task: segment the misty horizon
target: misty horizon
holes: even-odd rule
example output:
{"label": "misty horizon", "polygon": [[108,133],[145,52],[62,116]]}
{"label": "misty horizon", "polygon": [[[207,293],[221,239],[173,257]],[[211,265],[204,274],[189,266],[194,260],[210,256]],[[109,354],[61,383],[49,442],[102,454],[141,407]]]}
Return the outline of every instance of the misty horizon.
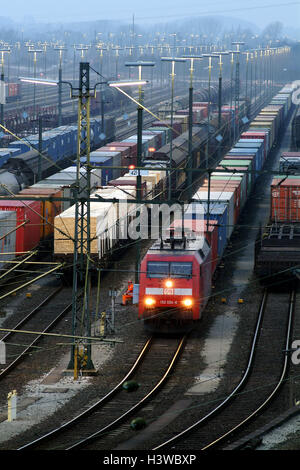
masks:
{"label": "misty horizon", "polygon": [[101,5],[93,0],[87,0],[84,5],[84,13],[80,4],[74,6],[74,2],[67,0],[62,3],[55,0],[51,2],[50,12],[44,4],[35,0],[30,0],[24,4],[21,0],[16,0],[11,4],[6,5],[5,14],[1,19],[10,22],[12,26],[25,26],[32,24],[41,26],[56,23],[56,26],[99,21],[115,21],[130,25],[134,14],[136,25],[149,26],[158,23],[166,23],[175,22],[197,17],[201,18],[215,16],[225,18],[242,25],[245,22],[261,30],[273,21],[280,21],[284,28],[299,28],[299,23],[295,20],[300,19],[300,1],[283,2],[279,0],[271,2],[267,0],[253,0],[250,5],[244,0],[229,0],[225,3],[217,1],[212,5],[201,5],[195,0],[187,0],[183,6],[176,5],[168,0],[163,3],[153,0],[150,7],[141,5],[137,0],[133,0],[125,4],[116,0],[113,7],[106,5]]}

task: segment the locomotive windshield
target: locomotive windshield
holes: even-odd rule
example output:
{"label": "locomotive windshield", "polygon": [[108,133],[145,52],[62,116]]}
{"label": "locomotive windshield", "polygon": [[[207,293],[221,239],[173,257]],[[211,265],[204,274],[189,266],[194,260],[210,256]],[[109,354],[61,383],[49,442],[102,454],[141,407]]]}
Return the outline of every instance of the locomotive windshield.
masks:
{"label": "locomotive windshield", "polygon": [[148,262],[147,265],[147,277],[150,278],[164,278],[169,276],[169,263],[167,262]]}
{"label": "locomotive windshield", "polygon": [[186,278],[192,276],[192,263],[190,262],[171,262],[170,265],[170,276],[173,277],[177,278],[182,277]]}
{"label": "locomotive windshield", "polygon": [[147,262],[147,278],[166,278],[170,277],[175,278],[190,278],[192,275],[192,262]]}

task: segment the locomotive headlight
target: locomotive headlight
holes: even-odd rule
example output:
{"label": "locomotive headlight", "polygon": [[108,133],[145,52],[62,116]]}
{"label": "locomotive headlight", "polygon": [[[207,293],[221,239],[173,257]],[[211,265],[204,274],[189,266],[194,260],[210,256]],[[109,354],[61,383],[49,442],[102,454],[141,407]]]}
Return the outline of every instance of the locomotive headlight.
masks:
{"label": "locomotive headlight", "polygon": [[183,300],[183,303],[185,307],[190,307],[194,304],[193,303],[192,299],[188,298],[187,298]]}
{"label": "locomotive headlight", "polygon": [[165,286],[168,288],[169,288],[173,287],[173,281],[172,280],[168,280],[165,282]]}
{"label": "locomotive headlight", "polygon": [[155,299],[154,299],[150,297],[149,297],[145,299],[145,305],[149,307],[153,306],[155,303]]}

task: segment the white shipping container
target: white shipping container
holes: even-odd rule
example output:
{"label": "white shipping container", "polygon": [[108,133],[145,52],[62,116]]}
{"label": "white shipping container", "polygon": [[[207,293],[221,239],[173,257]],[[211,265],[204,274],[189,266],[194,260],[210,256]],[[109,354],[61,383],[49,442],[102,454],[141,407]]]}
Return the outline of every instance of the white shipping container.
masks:
{"label": "white shipping container", "polygon": [[[101,186],[101,169],[99,168],[93,168],[91,171],[91,189]],[[75,166],[71,166],[59,172],[64,174],[67,173],[72,178],[76,179],[77,168]],[[86,173],[86,169],[81,167],[80,172],[81,176],[82,174],[81,182],[81,186],[79,187],[84,187],[86,183],[86,178],[85,180]]]}
{"label": "white shipping container", "polygon": [[[97,238],[97,247],[99,259],[103,258],[105,254],[117,244],[118,244],[120,239],[125,240],[127,239],[127,233],[128,225],[135,214],[135,203],[128,202],[127,204],[109,203],[110,205],[106,213],[102,212],[99,208],[99,203],[91,203],[91,215],[93,206],[94,215],[97,216],[96,236]],[[125,186],[120,189],[109,186],[98,190],[92,196],[97,195],[97,194],[106,199],[110,199],[112,198],[122,200],[126,199],[129,200],[135,198],[135,187],[131,186]]]}
{"label": "white shipping container", "polygon": [[9,265],[4,261],[9,261],[15,258],[15,254],[4,255],[4,253],[15,253],[16,249],[16,231],[14,230],[16,227],[16,211],[0,211],[0,276],[3,270]]}
{"label": "white shipping container", "polygon": [[[127,235],[128,219],[135,214],[133,210],[135,206],[133,203],[122,204],[109,202],[98,201],[90,201],[90,229],[92,241],[91,244],[91,254],[97,254],[100,259],[118,243],[119,239],[127,239]],[[73,243],[70,237],[74,237],[75,217],[75,204],[56,217],[54,223],[59,229],[68,234],[68,236],[64,236],[57,230],[54,231],[54,252],[56,255],[63,254],[73,254]],[[131,199],[135,197],[135,188],[131,186],[125,186],[120,190],[111,186],[107,186],[96,190],[91,196],[94,197],[98,195],[105,199],[114,199],[118,200]]]}

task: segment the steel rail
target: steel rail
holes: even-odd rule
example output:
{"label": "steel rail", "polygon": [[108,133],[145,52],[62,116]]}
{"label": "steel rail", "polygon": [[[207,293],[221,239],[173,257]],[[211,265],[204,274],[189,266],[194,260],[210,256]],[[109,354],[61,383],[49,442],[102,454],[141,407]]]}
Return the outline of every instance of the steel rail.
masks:
{"label": "steel rail", "polygon": [[166,370],[161,378],[148,394],[144,396],[141,400],[120,416],[109,424],[94,433],[86,438],[79,441],[66,449],[64,450],[69,450],[78,449],[83,447],[95,440],[100,438],[109,431],[122,422],[141,407],[158,391],[168,378],[177,360],[179,355],[182,351],[186,338],[185,334],[181,339],[171,360]]}
{"label": "steel rail", "polygon": [[[1,371],[0,376],[1,379],[7,375],[23,358],[32,348],[40,339],[43,335],[43,334],[48,332],[72,307],[72,303],[70,303],[55,317],[42,332],[35,337],[35,338],[7,367]],[[49,302],[50,298],[47,298],[44,304]],[[18,333],[13,331],[7,334],[16,334]],[[36,313],[36,308],[33,312]],[[43,304],[37,308],[39,309]]]}
{"label": "steel rail", "polygon": [[42,436],[38,438],[33,441],[28,443],[17,449],[18,450],[30,449],[36,445],[46,441],[64,431],[68,428],[76,424],[81,419],[86,417],[93,412],[110,399],[111,399],[116,392],[120,390],[125,381],[129,379],[136,370],[141,363],[145,356],[147,352],[152,341],[152,336],[146,342],[142,348],[139,354],[134,363],[130,369],[127,373],[116,386],[97,402],[72,419],[65,423],[59,427],[54,429]]}
{"label": "steel rail", "polygon": [[[202,450],[206,450],[213,447],[240,428],[244,425],[259,413],[266,407],[275,396],[278,392],[284,381],[287,372],[289,359],[288,354],[285,354],[285,358],[284,360],[280,378],[279,379],[273,390],[261,405],[246,418],[238,424],[221,436],[201,449]],[[295,302],[295,291],[292,291],[288,311],[288,323],[287,327],[286,336],[285,351],[288,351],[291,337],[292,324],[292,320]]]}
{"label": "steel rail", "polygon": [[157,451],[155,450],[161,449],[180,440],[188,435],[192,431],[207,421],[228,404],[236,395],[241,389],[244,385],[250,373],[252,366],[256,347],[264,313],[267,301],[269,291],[265,290],[262,297],[262,301],[261,301],[255,329],[246,370],[242,378],[238,384],[234,389],[218,406],[213,409],[206,415],[192,425],[182,431],[170,439],[160,444],[151,450]]}
{"label": "steel rail", "polygon": [[[16,330],[23,326],[27,321],[31,318],[43,307],[62,289],[62,285],[61,285],[47,297],[36,307],[19,322],[13,329]],[[1,338],[2,343],[3,342],[7,341],[8,338],[16,332],[12,331],[11,331]]]}

